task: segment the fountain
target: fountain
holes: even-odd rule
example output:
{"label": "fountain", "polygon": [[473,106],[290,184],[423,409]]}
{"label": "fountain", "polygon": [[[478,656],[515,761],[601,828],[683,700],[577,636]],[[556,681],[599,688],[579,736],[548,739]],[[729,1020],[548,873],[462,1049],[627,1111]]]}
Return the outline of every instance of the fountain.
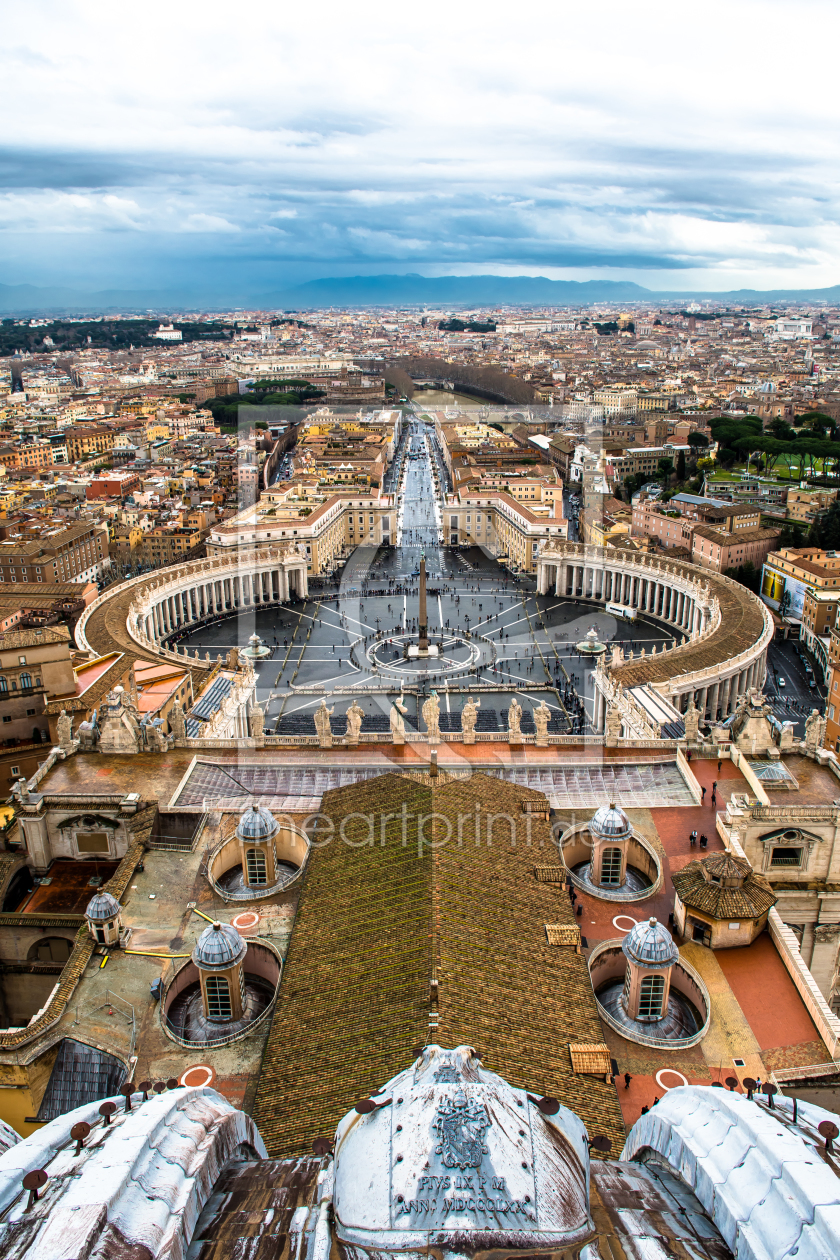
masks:
{"label": "fountain", "polygon": [[261,660],[271,655],[271,650],[261,639],[255,632],[250,637],[248,641],[248,646],[242,650],[242,655],[250,660]]}
{"label": "fountain", "polygon": [[585,638],[575,644],[575,648],[580,654],[594,658],[603,654],[606,652],[606,645],[599,641],[597,628],[594,626],[587,631]]}

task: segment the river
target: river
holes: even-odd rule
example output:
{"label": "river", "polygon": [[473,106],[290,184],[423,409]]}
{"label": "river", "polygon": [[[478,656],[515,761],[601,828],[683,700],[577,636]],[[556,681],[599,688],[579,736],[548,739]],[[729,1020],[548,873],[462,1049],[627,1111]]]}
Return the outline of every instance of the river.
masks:
{"label": "river", "polygon": [[431,410],[442,410],[448,407],[475,408],[488,405],[485,400],[445,390],[421,389],[415,392],[412,401],[420,408]]}

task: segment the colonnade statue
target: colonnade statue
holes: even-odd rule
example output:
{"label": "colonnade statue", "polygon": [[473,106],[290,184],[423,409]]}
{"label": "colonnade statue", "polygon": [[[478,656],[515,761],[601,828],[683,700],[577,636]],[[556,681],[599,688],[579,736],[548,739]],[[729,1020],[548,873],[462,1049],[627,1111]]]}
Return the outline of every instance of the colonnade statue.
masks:
{"label": "colonnade statue", "polygon": [[359,740],[364,711],[354,699],[354,701],[346,713],[346,720],[347,724],[345,738],[346,744],[357,744]]}
{"label": "colonnade statue", "polygon": [[405,738],[405,733],[404,716],[407,711],[407,707],[403,701],[403,693],[401,692],[399,699],[394,701],[391,708],[389,717],[391,734],[393,743],[399,745],[404,744]]}
{"label": "colonnade statue", "polygon": [[536,731],[536,744],[539,746],[546,746],[548,741],[548,726],[551,716],[551,711],[544,701],[541,701],[539,706],[533,710],[533,715]]}
{"label": "colonnade statue", "polygon": [[335,708],[328,708],[325,697],[322,697],[320,705],[315,711],[314,719],[320,747],[325,748],[331,748],[333,740],[330,718]]}
{"label": "colonnade statue", "polygon": [[472,745],[475,741],[475,731],[480,701],[474,701],[470,696],[463,708],[461,718],[463,743]]}
{"label": "colonnade statue", "polygon": [[427,728],[427,736],[430,742],[437,741],[440,736],[439,722],[440,708],[440,702],[436,691],[433,690],[422,706],[422,716]]}
{"label": "colonnade statue", "polygon": [[508,712],[508,738],[509,742],[521,742],[521,726],[522,708],[514,695],[511,701]]}

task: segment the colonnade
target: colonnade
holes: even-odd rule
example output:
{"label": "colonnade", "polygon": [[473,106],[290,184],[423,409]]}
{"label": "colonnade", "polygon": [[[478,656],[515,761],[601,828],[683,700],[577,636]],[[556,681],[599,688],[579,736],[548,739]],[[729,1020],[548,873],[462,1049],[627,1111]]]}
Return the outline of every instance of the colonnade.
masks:
{"label": "colonnade", "polygon": [[161,643],[177,631],[203,620],[236,611],[252,611],[267,605],[287,602],[293,598],[306,598],[308,594],[307,568],[302,558],[299,562],[252,563],[253,567],[244,568],[240,557],[226,561],[211,561],[199,566],[167,571],[165,584],[144,588],[136,624],[152,642]]}
{"label": "colonnade", "polygon": [[699,601],[700,592],[692,582],[690,587],[675,585],[673,576],[648,575],[596,564],[569,560],[558,563],[540,562],[538,588],[539,594],[547,594],[552,590],[557,597],[581,598],[621,605],[666,621],[685,634],[702,633],[707,625],[710,611],[708,605]]}
{"label": "colonnade", "polygon": [[[545,548],[537,561],[538,594],[589,600],[627,607],[669,625],[689,640],[705,635],[711,650],[718,614],[714,592],[715,582],[728,581],[711,572],[707,575],[681,571],[674,563],[641,554],[623,555],[619,550],[594,548],[571,544],[568,551],[555,547]],[[723,719],[734,711],[739,697],[752,688],[762,688],[766,678],[766,650],[773,633],[772,619],[759,603],[764,613],[764,625],[754,644],[736,656],[713,661],[701,658],[702,668],[691,668],[691,654],[675,659],[672,678],[663,673],[652,686],[684,714],[693,698],[700,721]],[[606,701],[596,687],[595,729],[604,729]],[[754,599],[746,590],[742,591],[745,599]],[[655,658],[664,664],[663,656]]]}

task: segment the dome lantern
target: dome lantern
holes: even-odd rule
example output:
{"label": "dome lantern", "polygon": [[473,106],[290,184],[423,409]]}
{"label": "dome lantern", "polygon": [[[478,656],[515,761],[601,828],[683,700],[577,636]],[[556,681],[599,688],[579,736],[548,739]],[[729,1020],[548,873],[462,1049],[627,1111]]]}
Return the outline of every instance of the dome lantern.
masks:
{"label": "dome lantern", "polygon": [[205,1017],[212,1022],[227,1023],[241,1018],[243,1007],[243,966],[248,946],[234,926],[216,921],[207,927],[200,936],[192,952],[192,960],[199,972]]}
{"label": "dome lantern", "polygon": [[250,888],[273,886],[277,879],[276,864],[275,838],[280,830],[279,824],[268,809],[253,802],[242,814],[235,833],[239,842],[242,873],[245,885]]}
{"label": "dome lantern", "polygon": [[85,917],[89,933],[98,943],[117,946],[122,926],[120,904],[111,894],[104,890],[96,893],[89,902],[85,910]]}
{"label": "dome lantern", "polygon": [[632,835],[632,827],[623,809],[612,802],[607,806],[601,806],[590,821],[588,830],[592,841],[591,878],[593,884],[608,887],[620,887],[624,885],[627,875],[628,845]]}
{"label": "dome lantern", "polygon": [[662,1019],[667,1012],[670,989],[671,970],[679,958],[679,952],[668,930],[652,916],[647,922],[639,923],[627,933],[622,944],[622,950],[627,960],[622,1004],[629,1018],[643,1022],[654,1022]]}

